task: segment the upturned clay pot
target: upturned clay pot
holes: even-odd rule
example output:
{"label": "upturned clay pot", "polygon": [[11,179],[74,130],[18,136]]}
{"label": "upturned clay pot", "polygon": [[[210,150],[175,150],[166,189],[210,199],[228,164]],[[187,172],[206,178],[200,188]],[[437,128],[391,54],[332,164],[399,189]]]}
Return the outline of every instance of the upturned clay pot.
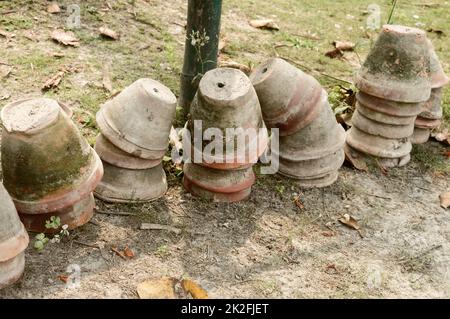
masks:
{"label": "upturned clay pot", "polygon": [[347,131],[347,136],[346,143],[352,148],[363,153],[382,158],[402,158],[410,154],[412,147],[411,142],[409,138],[399,139],[390,139],[378,136],[376,136],[363,132],[354,126]]}
{"label": "upturned clay pot", "polygon": [[427,43],[429,48],[430,56],[430,70],[431,84],[431,88],[441,88],[444,86],[448,85],[450,82],[450,78],[445,74],[436,52],[432,43],[429,39],[427,39]]}
{"label": "upturned clay pot", "polygon": [[164,156],[168,143],[170,129],[175,116],[176,104],[176,97],[167,87],[156,81],[148,78],[144,78],[136,81],[112,99],[106,102],[101,108],[96,116],[97,123],[103,135],[113,144],[128,154],[146,159],[159,159]]}
{"label": "upturned clay pot", "polygon": [[52,216],[60,217],[61,225],[68,225],[68,229],[71,230],[81,226],[89,222],[93,216],[95,204],[94,196],[91,192],[87,197],[83,199],[71,206],[48,214],[19,214],[20,218],[27,230],[39,233],[56,233],[60,231],[60,229],[48,229],[45,227],[46,221],[50,220]]}
{"label": "upturned clay pot", "polygon": [[345,131],[342,126],[338,124],[331,108],[325,95],[319,108],[320,110],[319,115],[307,126],[296,132],[295,134],[287,136],[281,136],[279,140],[279,156],[287,160],[296,162],[303,161],[312,160],[325,157],[338,151],[343,147],[345,140]]}
{"label": "upturned clay pot", "polygon": [[167,185],[166,176],[161,163],[157,166],[147,169],[133,170],[114,166],[104,161],[104,167],[105,173],[103,178],[94,191],[94,196],[107,202],[126,203],[150,202],[163,196],[167,190]]}
{"label": "upturned clay pot", "polygon": [[12,103],[3,108],[1,115],[3,128],[2,136],[1,154],[4,184],[13,199],[18,212],[26,214],[45,214],[61,210],[77,203],[88,196],[93,190],[104,174],[102,164],[98,156],[81,135],[76,126],[61,109],[56,101],[44,98],[23,101]]}
{"label": "upturned clay pot", "polygon": [[163,158],[152,160],[143,159],[139,157],[132,156],[118,148],[108,140],[101,134],[99,134],[96,139],[96,142],[94,148],[97,153],[103,161],[115,166],[123,168],[134,169],[146,169],[154,167],[161,163],[162,159]]}
{"label": "upturned clay pot", "polygon": [[356,75],[356,86],[362,91],[371,95],[389,100],[410,103],[422,102],[428,100],[430,95],[431,85],[429,76],[430,72],[430,52],[427,41],[425,31],[415,28],[396,25],[384,25],[380,34],[372,49],[369,53],[362,67]]}
{"label": "upturned clay pot", "polygon": [[213,169],[190,163],[185,163],[183,167],[184,176],[194,184],[211,192],[224,193],[234,193],[251,187],[255,181],[255,175],[252,168],[246,168],[248,169],[226,171]]}
{"label": "upturned clay pot", "polygon": [[322,185],[324,181],[320,179],[326,176],[332,175],[340,169],[345,159],[343,148],[339,149],[339,150],[324,157],[316,159],[301,161],[293,161],[287,160],[281,157],[279,159],[279,173],[286,176],[303,181],[303,180],[307,180],[305,186],[315,186],[311,180],[319,181]]}
{"label": "upturned clay pot", "polygon": [[[357,103],[375,112],[381,113],[387,117],[380,118],[380,122],[391,124],[402,123],[394,121],[400,121],[404,118],[408,118],[408,124],[410,119],[415,117],[423,111],[425,107],[425,102],[417,103],[406,103],[391,101],[384,99],[375,97],[361,91],[356,94]],[[388,116],[390,119],[389,121]]]}
{"label": "upturned clay pot", "polygon": [[412,143],[415,144],[421,144],[426,143],[429,139],[431,134],[431,130],[427,128],[421,128],[415,127],[414,129],[414,133],[411,139]]}
{"label": "upturned clay pot", "polygon": [[316,79],[293,66],[287,62],[279,58],[272,58],[255,68],[250,77],[259,99],[265,123],[270,129],[275,127],[280,129],[280,136],[290,135],[301,129],[311,123],[318,114],[324,91]]}
{"label": "upturned clay pot", "polygon": [[[187,125],[189,135],[182,139],[186,149],[195,148],[190,152],[193,157],[196,151],[200,152],[200,163],[194,158],[190,159],[195,163],[214,168],[226,170],[251,166],[267,148],[268,140],[268,134],[263,121],[257,95],[248,77],[241,71],[229,68],[219,68],[207,72],[201,79],[198,90],[190,109],[191,115]],[[197,130],[204,137],[210,133],[213,140],[223,141],[221,147],[216,148],[213,154],[208,154],[204,151],[211,142],[206,138],[196,140]],[[238,144],[243,141],[242,154],[238,154]],[[226,131],[238,129],[231,135]],[[201,122],[201,127],[194,127]],[[197,148],[199,142],[202,149]],[[248,136],[249,131],[254,136]]]}
{"label": "upturned clay pot", "polygon": [[0,182],[0,289],[1,289],[19,280],[23,273],[25,264],[24,250],[27,248],[29,241],[28,235],[18,216],[14,203],[2,184]]}
{"label": "upturned clay pot", "polygon": [[356,127],[360,130],[372,135],[383,137],[391,139],[398,138],[406,138],[412,136],[414,129],[414,123],[413,119],[408,125],[386,124],[381,122],[375,121],[361,114],[360,110],[356,109],[352,117],[352,125]]}
{"label": "upturned clay pot", "polygon": [[430,99],[424,104],[424,108],[425,110],[421,113],[419,115],[420,117],[428,119],[433,120],[441,119],[443,115],[442,104],[442,88],[434,88],[436,89],[432,89]]}
{"label": "upturned clay pot", "polygon": [[375,167],[382,166],[380,167],[387,168],[400,167],[405,165],[409,163],[411,159],[410,154],[397,158],[386,158],[378,157],[358,151],[347,144],[344,147],[346,157],[351,159],[351,161],[363,161]]}
{"label": "upturned clay pot", "polygon": [[419,128],[428,129],[433,129],[439,127],[441,123],[441,121],[440,119],[432,120],[420,117],[417,117],[417,118],[415,122],[415,127]]}

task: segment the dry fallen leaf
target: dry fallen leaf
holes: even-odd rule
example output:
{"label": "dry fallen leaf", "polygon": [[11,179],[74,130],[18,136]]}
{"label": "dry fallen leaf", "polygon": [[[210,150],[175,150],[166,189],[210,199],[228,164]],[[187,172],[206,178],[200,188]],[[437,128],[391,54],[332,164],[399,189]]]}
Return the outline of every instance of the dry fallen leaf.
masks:
{"label": "dry fallen leaf", "polygon": [[126,257],[129,258],[134,258],[135,254],[134,254],[133,250],[132,250],[128,247],[126,247],[123,252]]}
{"label": "dry fallen leaf", "polygon": [[439,195],[440,201],[440,203],[441,207],[446,208],[448,208],[450,205],[450,191],[448,191],[443,193]]}
{"label": "dry fallen leaf", "polygon": [[64,76],[65,72],[63,71],[58,71],[58,72],[46,81],[41,89],[45,91],[50,89],[55,88],[59,85],[61,81]]}
{"label": "dry fallen leaf", "polygon": [[351,42],[347,41],[334,41],[333,44],[335,48],[341,51],[353,51],[355,44]]}
{"label": "dry fallen leaf", "polygon": [[257,19],[249,21],[249,23],[252,27],[257,28],[271,30],[279,30],[279,26],[275,23],[273,19]]}
{"label": "dry fallen leaf", "polygon": [[55,2],[50,3],[47,7],[47,12],[52,14],[59,13],[61,11],[59,5]]}
{"label": "dry fallen leaf", "polygon": [[362,171],[368,172],[369,169],[367,163],[355,152],[347,146],[344,147],[345,155],[345,160],[355,168]]}
{"label": "dry fallen leaf", "polygon": [[100,26],[99,31],[101,35],[111,39],[118,40],[119,38],[119,37],[118,33],[106,27],[101,27]]}
{"label": "dry fallen leaf", "polygon": [[237,62],[229,60],[225,60],[227,61],[220,61],[219,66],[219,67],[226,68],[231,68],[238,69],[248,75],[251,73],[251,68],[247,66]]}
{"label": "dry fallen leaf", "polygon": [[155,279],[147,280],[138,285],[137,290],[140,299],[176,299],[175,290],[175,286],[176,280],[175,278],[165,277],[167,278]]}
{"label": "dry fallen leaf", "polygon": [[295,197],[294,200],[295,205],[301,210],[303,210],[305,208],[304,205],[300,199],[300,196],[302,195],[299,195]]}
{"label": "dry fallen leaf", "polygon": [[356,220],[356,219],[348,214],[344,214],[341,218],[338,219],[338,221],[347,226],[356,230],[358,230],[361,228]]}
{"label": "dry fallen leaf", "polygon": [[196,283],[191,280],[187,279],[183,279],[181,283],[183,290],[187,293],[191,294],[191,296],[195,299],[208,299],[208,295],[207,292]]}
{"label": "dry fallen leaf", "polygon": [[64,45],[77,47],[80,45],[79,41],[74,35],[72,32],[64,32],[63,30],[57,29],[58,30],[54,30],[51,34],[51,38],[55,41]]}
{"label": "dry fallen leaf", "polygon": [[437,132],[433,132],[432,131],[431,136],[438,141],[448,145],[450,145],[450,133],[448,129],[444,129],[443,131]]}
{"label": "dry fallen leaf", "polygon": [[57,276],[58,279],[63,282],[66,283],[68,282],[69,276],[64,275],[61,275]]}
{"label": "dry fallen leaf", "polygon": [[336,58],[338,58],[339,59],[343,57],[343,52],[340,50],[336,48],[336,49],[326,52],[325,55],[326,56],[333,59]]}
{"label": "dry fallen leaf", "polygon": [[119,250],[118,249],[116,246],[112,246],[111,248],[111,252],[112,250],[117,256],[121,257],[121,258],[126,260],[127,258],[124,253],[125,252],[123,252]]}

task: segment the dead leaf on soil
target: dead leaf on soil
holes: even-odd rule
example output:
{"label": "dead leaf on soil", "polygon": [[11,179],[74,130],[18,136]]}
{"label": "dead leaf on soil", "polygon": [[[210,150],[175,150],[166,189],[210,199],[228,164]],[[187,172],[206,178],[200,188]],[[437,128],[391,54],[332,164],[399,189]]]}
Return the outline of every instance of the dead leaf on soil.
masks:
{"label": "dead leaf on soil", "polygon": [[72,32],[64,32],[63,30],[57,29],[51,33],[51,38],[55,41],[64,45],[78,47],[80,44],[78,39],[76,38]]}
{"label": "dead leaf on soil", "polygon": [[450,145],[450,133],[448,129],[444,129],[443,131],[437,132],[432,132],[431,135],[434,139],[445,144]]}
{"label": "dead leaf on soil", "polygon": [[134,258],[135,254],[134,254],[133,250],[132,250],[128,247],[126,247],[123,252],[126,257],[132,259],[130,258]]}
{"label": "dead leaf on soil", "polygon": [[345,155],[345,160],[355,168],[362,171],[368,172],[369,170],[367,163],[361,158],[356,154],[351,151],[348,147],[344,147]]}
{"label": "dead leaf on soil", "polygon": [[247,66],[237,62],[229,60],[225,60],[227,61],[220,61],[219,66],[219,67],[226,68],[232,68],[237,69],[243,72],[248,75],[251,73],[251,68]]}
{"label": "dead leaf on soil", "polygon": [[333,44],[335,48],[341,51],[353,51],[355,44],[351,42],[347,41],[337,41],[339,40],[335,41],[334,40]]}
{"label": "dead leaf on soil", "polygon": [[253,20],[250,20],[249,23],[252,27],[261,29],[272,30],[279,30],[279,26],[275,23],[273,19],[257,19]]}
{"label": "dead leaf on soil", "polygon": [[0,30],[0,36],[4,37],[8,40],[9,40],[14,37],[15,37],[15,34],[2,30]]}
{"label": "dead leaf on soil", "polygon": [[123,251],[121,251],[116,247],[118,246],[112,246],[111,248],[111,252],[112,251],[118,256],[125,260],[127,259],[127,258]]}
{"label": "dead leaf on soil", "polygon": [[301,210],[303,210],[305,208],[304,205],[300,199],[300,196],[302,195],[299,195],[295,197],[294,200],[295,205]]}
{"label": "dead leaf on soil", "polygon": [[332,231],[325,231],[321,233],[323,234],[322,235],[325,237],[331,237],[335,236],[335,233]]}
{"label": "dead leaf on soil", "polygon": [[166,277],[166,278],[146,280],[137,286],[137,292],[140,299],[176,299],[175,289],[176,279],[170,277]]}
{"label": "dead leaf on soil", "polygon": [[119,38],[119,37],[118,33],[106,27],[100,27],[99,30],[100,34],[105,37],[115,40],[118,40]]}
{"label": "dead leaf on soil", "polygon": [[208,295],[206,291],[196,283],[193,281],[188,279],[184,279],[180,282],[182,287],[185,292],[190,294],[194,299],[208,299]]}
{"label": "dead leaf on soil", "polygon": [[59,13],[61,11],[59,5],[55,2],[50,3],[47,7],[47,12],[53,14]]}
{"label": "dead leaf on soil", "polygon": [[0,101],[9,99],[11,96],[12,95],[8,93],[2,96],[0,96]]}
{"label": "dead leaf on soil", "polygon": [[325,55],[326,56],[332,59],[336,58],[340,59],[344,56],[342,51],[341,50],[336,48],[336,49],[326,52]]}
{"label": "dead leaf on soil", "polygon": [[42,88],[44,91],[54,88],[55,88],[60,84],[65,73],[64,71],[58,71],[58,72],[47,80],[44,84]]}
{"label": "dead leaf on soil", "polygon": [[448,191],[443,193],[439,195],[440,201],[440,203],[441,207],[446,208],[450,207],[450,191]]}
{"label": "dead leaf on soil", "polygon": [[0,78],[4,78],[8,77],[11,73],[13,69],[13,67],[9,65],[4,64],[0,64]]}
{"label": "dead leaf on soil", "polygon": [[345,214],[340,218],[337,220],[346,226],[351,228],[355,230],[360,230],[360,227],[356,219],[348,214]]}
{"label": "dead leaf on soil", "polygon": [[61,275],[57,276],[58,279],[63,282],[66,283],[68,282],[69,276],[64,275]]}

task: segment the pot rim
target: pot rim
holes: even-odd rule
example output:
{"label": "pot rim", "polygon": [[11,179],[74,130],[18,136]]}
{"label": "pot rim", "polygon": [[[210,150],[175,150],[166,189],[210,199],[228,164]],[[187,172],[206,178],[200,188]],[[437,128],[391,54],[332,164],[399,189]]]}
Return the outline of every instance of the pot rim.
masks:
{"label": "pot rim", "polygon": [[27,232],[23,224],[21,222],[21,229],[19,233],[3,242],[0,242],[0,263],[11,259],[16,257],[26,249],[29,243],[29,237]]}

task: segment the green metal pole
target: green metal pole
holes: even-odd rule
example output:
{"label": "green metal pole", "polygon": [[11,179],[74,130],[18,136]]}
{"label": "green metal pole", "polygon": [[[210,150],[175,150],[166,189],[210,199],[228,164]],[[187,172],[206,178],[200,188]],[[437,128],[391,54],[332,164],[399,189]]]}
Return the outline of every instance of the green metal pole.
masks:
{"label": "green metal pole", "polygon": [[197,90],[200,79],[206,72],[217,67],[217,61],[219,40],[222,0],[188,0],[188,12],[184,61],[181,79],[181,90],[179,104],[182,106],[185,117],[189,112],[190,105]]}

